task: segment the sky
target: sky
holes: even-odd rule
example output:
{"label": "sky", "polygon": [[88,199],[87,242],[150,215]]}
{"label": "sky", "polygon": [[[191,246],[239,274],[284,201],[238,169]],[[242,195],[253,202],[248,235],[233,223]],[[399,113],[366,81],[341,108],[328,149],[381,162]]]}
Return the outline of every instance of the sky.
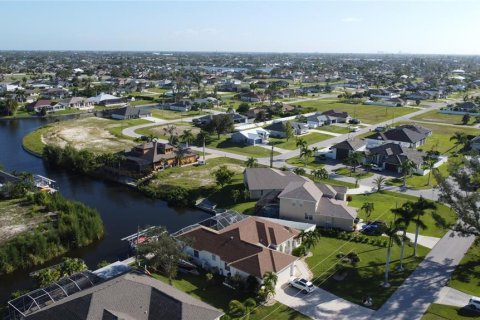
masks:
{"label": "sky", "polygon": [[479,27],[480,0],[439,0],[435,1],[383,0],[251,1],[150,1],[146,2],[112,1],[53,1],[0,1],[0,50],[95,50],[148,51],[207,51],[230,52],[308,52],[331,53],[380,53],[465,54],[480,54]]}

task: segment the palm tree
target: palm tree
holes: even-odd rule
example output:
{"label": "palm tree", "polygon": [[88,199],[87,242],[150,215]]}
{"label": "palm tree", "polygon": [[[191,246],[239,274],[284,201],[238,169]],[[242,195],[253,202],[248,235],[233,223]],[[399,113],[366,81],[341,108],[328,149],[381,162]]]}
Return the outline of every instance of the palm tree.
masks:
{"label": "palm tree", "polygon": [[175,152],[175,161],[177,165],[177,166],[181,166],[182,162],[182,160],[185,156],[187,151],[185,148],[181,147],[179,147]]}
{"label": "palm tree", "polygon": [[361,208],[361,210],[365,211],[365,215],[367,222],[369,219],[371,214],[374,210],[374,203],[372,202],[364,202]]}
{"label": "palm tree", "polygon": [[404,270],[403,266],[403,262],[405,243],[407,239],[406,234],[408,228],[415,216],[413,209],[413,202],[407,201],[409,202],[404,203],[401,207],[390,210],[396,215],[400,216],[396,219],[395,224],[399,225],[401,230],[403,231],[401,238],[401,249],[399,263],[398,270],[402,271]]}
{"label": "palm tree", "polygon": [[300,158],[302,158],[304,163],[304,167],[306,167],[307,166],[308,160],[312,155],[313,154],[312,150],[308,148],[308,146],[304,147],[303,146],[300,150]]}
{"label": "palm tree", "polygon": [[352,171],[355,173],[356,172],[356,168],[360,165],[364,158],[364,157],[363,153],[355,151],[349,154],[346,160],[347,163],[352,167]]}
{"label": "palm tree", "polygon": [[438,159],[437,160],[439,153],[440,152],[431,150],[426,152],[428,153],[423,157],[422,156],[423,161],[422,168],[428,170],[429,170],[428,179],[428,186],[430,186],[431,180],[431,174],[435,167],[434,166]]}
{"label": "palm tree", "polygon": [[193,134],[191,129],[187,129],[183,131],[183,133],[180,137],[181,141],[186,143],[186,147],[188,148],[190,143],[191,144],[194,140],[195,138]]}
{"label": "palm tree", "polygon": [[433,210],[437,208],[437,206],[432,202],[425,199],[421,196],[420,197],[414,204],[413,202],[413,210],[415,217],[413,220],[414,221],[416,226],[413,251],[413,256],[416,256],[417,246],[419,231],[421,229],[426,229],[427,227],[423,221],[421,219],[425,214],[427,209],[428,210]]}
{"label": "palm tree", "polygon": [[258,160],[257,159],[253,157],[249,157],[245,162],[246,167],[248,168],[252,168],[257,167]]}
{"label": "palm tree", "polygon": [[406,180],[412,173],[416,166],[414,162],[412,160],[408,159],[402,162],[400,167],[403,179],[403,188],[406,188]]}
{"label": "palm tree", "polygon": [[308,252],[308,250],[309,250],[317,244],[320,238],[320,234],[318,232],[312,231],[307,231],[309,232],[304,232],[300,234],[300,238],[302,242],[302,244]]}
{"label": "palm tree", "polygon": [[382,190],[383,185],[385,182],[386,178],[383,176],[378,176],[378,177],[373,180],[373,181],[377,188],[377,192],[381,192]]}
{"label": "palm tree", "polygon": [[248,320],[250,316],[251,311],[256,307],[256,303],[254,299],[252,298],[247,298],[243,303],[237,300],[231,300],[229,304],[229,315],[234,318],[240,318],[244,320]]}
{"label": "palm tree", "polygon": [[468,142],[468,136],[463,132],[455,132],[453,136],[450,137],[450,141],[453,141],[454,139],[455,149],[455,154],[459,151],[459,147],[463,145],[464,147]]}
{"label": "palm tree", "polygon": [[308,143],[302,138],[298,138],[296,142],[296,147],[299,147],[300,151],[300,159],[302,156],[302,151],[303,149],[308,147]]}
{"label": "palm tree", "polygon": [[388,237],[387,254],[386,258],[385,271],[385,279],[382,285],[382,286],[386,288],[390,287],[389,280],[388,282],[389,277],[389,273],[391,254],[391,250],[392,246],[394,243],[398,245],[401,243],[400,238],[398,235],[398,230],[396,225],[390,225],[384,232]]}
{"label": "palm tree", "polygon": [[278,279],[278,277],[276,273],[269,271],[264,274],[262,279],[266,292],[266,296],[270,295],[275,295],[275,289]]}
{"label": "palm tree", "polygon": [[313,169],[312,173],[315,179],[322,180],[327,179],[329,178],[329,174],[328,172],[325,168],[322,168],[314,170]]}

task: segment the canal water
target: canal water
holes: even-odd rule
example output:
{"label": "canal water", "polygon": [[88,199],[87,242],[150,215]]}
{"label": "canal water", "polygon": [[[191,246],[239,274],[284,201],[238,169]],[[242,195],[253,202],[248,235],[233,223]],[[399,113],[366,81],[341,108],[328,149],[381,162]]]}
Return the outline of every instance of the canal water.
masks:
{"label": "canal water", "polygon": [[[24,151],[21,144],[24,136],[38,127],[44,125],[53,120],[41,119],[23,119],[19,120],[0,121],[0,163],[6,171],[25,171],[46,176],[56,181],[62,195],[70,199],[81,201],[87,205],[96,209],[100,212],[105,228],[105,235],[103,239],[87,247],[69,252],[67,256],[79,257],[85,260],[88,266],[92,269],[102,260],[114,261],[126,258],[128,253],[128,244],[119,240],[124,237],[136,232],[137,226],[156,225],[163,225],[171,232],[209,217],[207,213],[192,209],[176,209],[168,207],[164,201],[151,199],[126,186],[110,182],[101,181],[75,174],[55,170],[44,165],[42,160]],[[0,276],[0,303],[4,304],[12,291],[31,288],[34,284],[28,275],[32,271],[58,262],[60,258],[42,266],[38,266],[32,270],[23,270],[8,275]]]}

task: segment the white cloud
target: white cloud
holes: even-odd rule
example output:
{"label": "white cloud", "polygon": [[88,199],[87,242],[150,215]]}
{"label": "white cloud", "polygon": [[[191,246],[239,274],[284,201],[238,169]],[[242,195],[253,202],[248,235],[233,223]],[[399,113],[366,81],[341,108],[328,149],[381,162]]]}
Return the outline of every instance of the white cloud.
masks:
{"label": "white cloud", "polygon": [[353,17],[344,17],[346,18],[342,18],[341,21],[344,22],[351,23],[360,22],[361,20],[361,19]]}

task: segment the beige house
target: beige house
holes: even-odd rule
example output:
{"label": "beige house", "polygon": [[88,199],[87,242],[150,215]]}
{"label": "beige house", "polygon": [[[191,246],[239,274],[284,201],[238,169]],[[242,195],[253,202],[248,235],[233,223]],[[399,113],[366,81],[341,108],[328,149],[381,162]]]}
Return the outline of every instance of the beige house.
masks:
{"label": "beige house", "polygon": [[314,182],[308,178],[291,173],[269,168],[247,168],[244,173],[244,181],[250,193],[251,199],[271,199],[278,200],[279,204],[279,218],[289,220],[312,223],[322,227],[331,228],[336,228],[348,231],[351,231],[355,220],[358,214],[356,209],[348,206],[346,199],[347,188],[328,185]]}

